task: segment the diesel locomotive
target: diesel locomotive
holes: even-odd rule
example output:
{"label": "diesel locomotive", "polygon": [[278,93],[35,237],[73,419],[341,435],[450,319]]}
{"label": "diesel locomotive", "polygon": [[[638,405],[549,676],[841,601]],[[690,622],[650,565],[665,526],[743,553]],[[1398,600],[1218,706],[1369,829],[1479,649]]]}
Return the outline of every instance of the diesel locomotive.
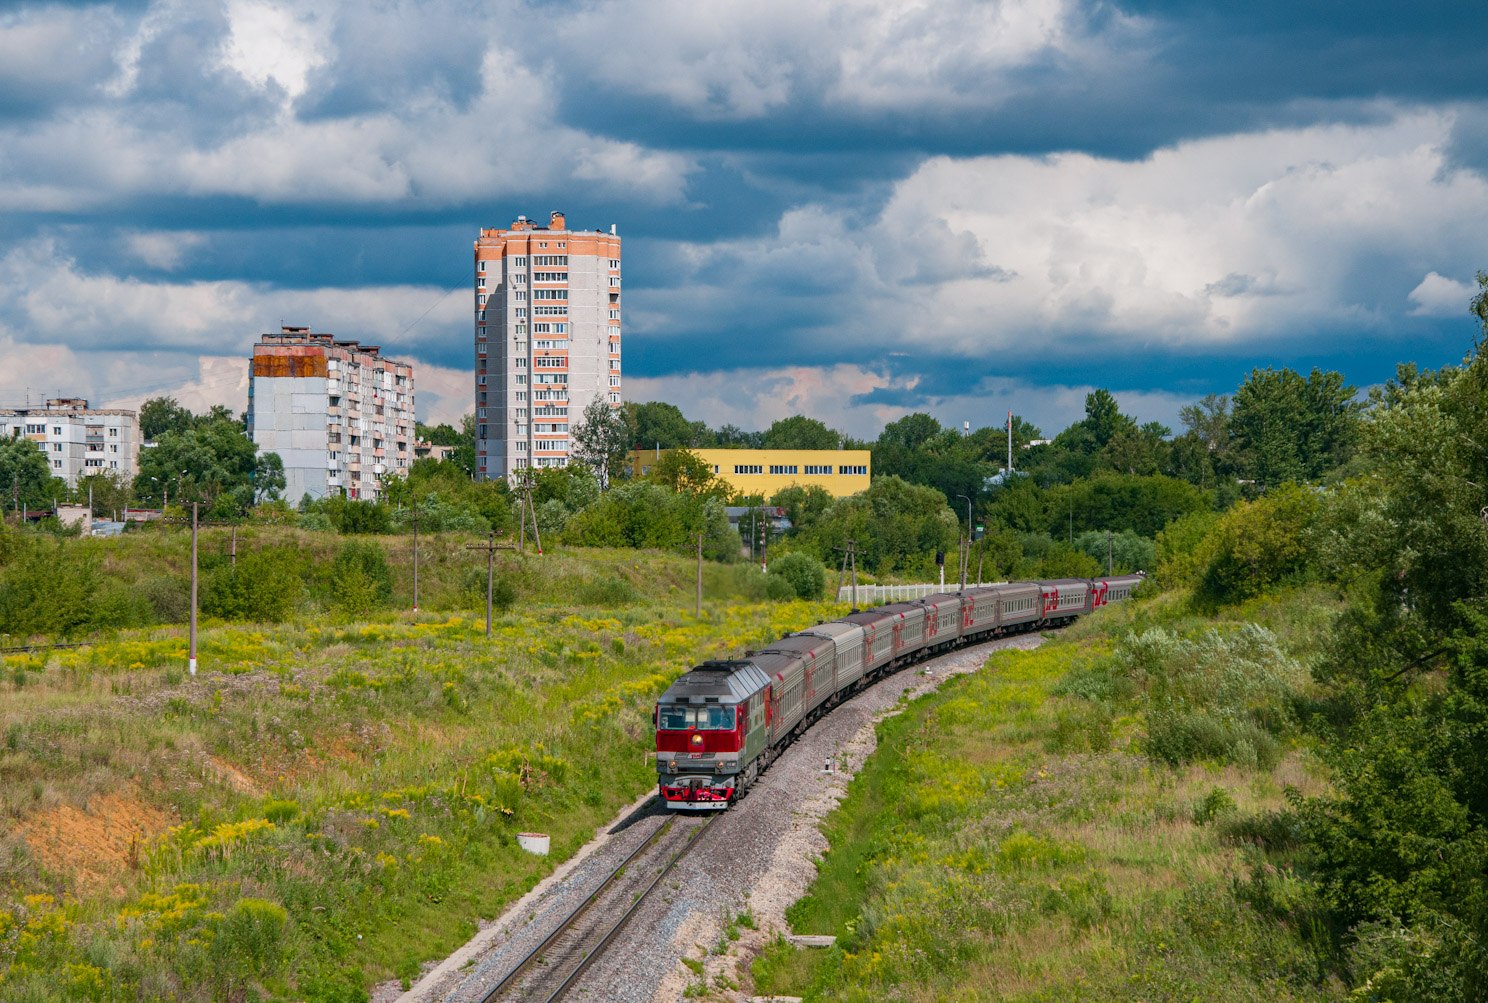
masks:
{"label": "diesel locomotive", "polygon": [[1140,574],[1103,578],[1006,583],[876,607],[799,631],[740,659],[708,661],[685,672],[661,696],[655,709],[656,755],[660,794],[674,810],[715,810],[728,807],[749,788],[790,743],[830,709],[872,683],[908,665],[961,646],[1011,634],[1064,625],[1104,605],[1127,599],[1145,578]]}

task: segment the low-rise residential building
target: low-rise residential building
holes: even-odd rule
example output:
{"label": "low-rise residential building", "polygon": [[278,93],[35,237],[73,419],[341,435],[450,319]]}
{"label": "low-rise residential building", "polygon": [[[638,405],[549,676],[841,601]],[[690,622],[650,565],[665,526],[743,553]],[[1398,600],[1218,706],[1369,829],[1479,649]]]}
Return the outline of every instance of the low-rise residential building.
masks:
{"label": "low-rise residential building", "polygon": [[47,400],[44,406],[0,410],[0,435],[7,437],[18,435],[32,440],[45,455],[54,476],[63,478],[74,488],[80,478],[96,474],[110,474],[127,483],[135,478],[140,440],[137,413],[131,410],[90,408],[84,398],[57,398]]}
{"label": "low-rise residential building", "polygon": [[[783,488],[793,485],[822,487],[835,497],[844,497],[866,490],[871,483],[871,452],[867,450],[805,450],[701,448],[689,450],[712,468],[713,473],[726,482],[738,493],[746,495],[761,495],[767,499]],[[629,460],[632,477],[644,477],[668,450],[641,449],[630,452]]]}
{"label": "low-rise residential building", "polygon": [[379,348],[298,327],[284,326],[279,334],[264,334],[252,352],[247,416],[249,436],[262,452],[276,452],[282,460],[286,482],[284,497],[293,504],[308,495],[315,500],[339,493],[354,499],[374,500],[382,494],[384,477],[405,472],[412,461],[415,436],[415,398],[412,366],[382,358]]}

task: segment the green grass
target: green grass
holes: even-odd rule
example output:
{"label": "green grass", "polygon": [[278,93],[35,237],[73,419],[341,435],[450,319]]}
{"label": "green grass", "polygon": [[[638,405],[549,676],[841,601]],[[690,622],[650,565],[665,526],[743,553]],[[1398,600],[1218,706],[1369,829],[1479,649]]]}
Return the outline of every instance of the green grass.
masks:
{"label": "green grass", "polygon": [[[754,991],[826,1000],[1322,1000],[1342,998],[1328,944],[1302,891],[1294,852],[1277,846],[1269,856],[1246,841],[1268,813],[1283,809],[1286,785],[1316,792],[1325,784],[1318,766],[1284,726],[1278,731],[1285,752],[1273,770],[1215,761],[1166,765],[1145,755],[1148,682],[1121,677],[1116,649],[1129,633],[1157,626],[1200,637],[1212,622],[1191,618],[1177,597],[1105,610],[1033,652],[998,652],[982,672],[957,678],[878,725],[878,747],[824,826],[831,847],[808,894],[786,913],[794,932],[837,935],[830,951],[798,951],[779,940],[753,962]],[[1326,599],[1305,596],[1239,611],[1275,623],[1291,651],[1307,649],[1310,623],[1325,620]],[[1192,698],[1217,715],[1220,691]],[[1209,678],[1201,672],[1183,679],[1192,694]],[[1237,615],[1218,625],[1223,635],[1239,628]]]}
{"label": "green grass", "polygon": [[[675,674],[702,658],[740,651],[838,610],[834,605],[741,603],[733,568],[709,568],[711,595],[700,619],[691,615],[692,564],[684,558],[639,552],[581,551],[526,561],[522,591],[540,604],[499,617],[487,642],[479,613],[456,612],[387,613],[372,621],[347,622],[305,614],[275,626],[210,624],[201,631],[201,675],[184,675],[185,632],[173,627],[134,631],[86,648],[6,658],[0,683],[0,997],[8,1000],[361,1000],[372,982],[416,978],[420,962],[446,954],[583,844],[617,809],[653,785],[649,708]],[[632,601],[622,608],[568,606],[582,583],[607,580],[627,581]],[[519,851],[514,833],[531,829],[551,834],[553,855],[539,859]]]}

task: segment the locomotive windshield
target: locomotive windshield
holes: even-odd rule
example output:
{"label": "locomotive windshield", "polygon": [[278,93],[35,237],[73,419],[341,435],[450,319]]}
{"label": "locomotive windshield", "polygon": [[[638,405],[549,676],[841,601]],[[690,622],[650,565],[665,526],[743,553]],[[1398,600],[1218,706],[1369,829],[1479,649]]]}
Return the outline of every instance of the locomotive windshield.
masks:
{"label": "locomotive windshield", "polygon": [[661,705],[659,709],[658,724],[659,729],[664,731],[685,730],[709,730],[732,731],[735,726],[735,705],[710,705],[698,706],[676,705]]}

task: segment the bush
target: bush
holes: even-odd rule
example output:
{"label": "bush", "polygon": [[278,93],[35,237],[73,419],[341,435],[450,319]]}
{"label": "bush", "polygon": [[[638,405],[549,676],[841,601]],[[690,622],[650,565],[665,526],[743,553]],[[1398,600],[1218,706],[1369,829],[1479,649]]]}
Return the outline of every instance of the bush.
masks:
{"label": "bush", "polygon": [[612,607],[632,604],[643,598],[631,583],[621,577],[589,580],[581,584],[576,591],[576,598],[579,604],[606,607]]}
{"label": "bush", "polygon": [[279,962],[282,950],[281,941],[289,916],[283,907],[263,899],[246,898],[235,902],[225,915],[212,942],[212,953],[230,969],[249,977],[259,977]]}
{"label": "bush", "polygon": [[231,620],[254,622],[280,622],[289,616],[303,592],[303,583],[298,573],[298,562],[295,553],[287,548],[267,548],[242,556],[235,567],[219,567],[209,575],[200,601],[203,614]]}
{"label": "bush", "polygon": [[795,597],[803,600],[814,601],[821,599],[825,590],[826,582],[826,573],[822,562],[808,554],[796,552],[787,554],[771,563],[769,572],[771,576],[778,576],[788,582]]}
{"label": "bush", "polygon": [[1232,795],[1223,787],[1215,786],[1195,804],[1192,815],[1194,824],[1200,826],[1206,825],[1233,814],[1237,811],[1237,805]]}
{"label": "bush", "polygon": [[[487,596],[488,578],[487,569],[471,566],[465,571],[461,592],[462,600],[468,608],[484,609]],[[517,587],[510,575],[498,569],[490,581],[492,609],[496,611],[507,611],[517,600]]]}
{"label": "bush", "polygon": [[183,623],[188,621],[190,612],[190,582],[188,576],[167,574],[148,578],[137,586],[137,591],[149,604],[157,622],[165,624]]}
{"label": "bush", "polygon": [[71,556],[65,548],[67,543],[60,540],[54,545],[32,545],[25,554],[8,568],[0,582],[0,631],[22,638],[33,635],[69,636],[85,628],[93,617],[93,600],[98,587],[96,569],[91,561]]}
{"label": "bush", "polygon": [[333,603],[336,609],[349,615],[361,615],[389,604],[392,593],[392,574],[381,547],[374,543],[351,542],[343,545],[338,552],[332,570]]}

